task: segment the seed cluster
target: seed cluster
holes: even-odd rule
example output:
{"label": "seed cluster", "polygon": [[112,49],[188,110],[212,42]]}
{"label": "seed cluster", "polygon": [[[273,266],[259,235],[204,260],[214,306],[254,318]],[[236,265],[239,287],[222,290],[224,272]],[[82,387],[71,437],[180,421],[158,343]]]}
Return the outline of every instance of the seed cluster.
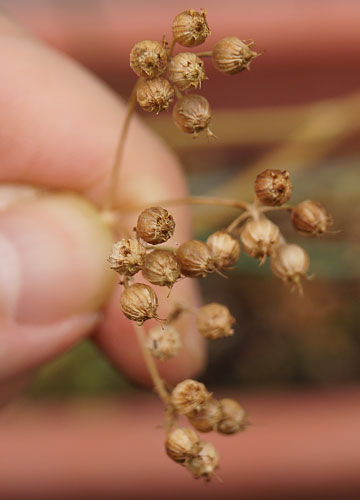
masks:
{"label": "seed cluster", "polygon": [[138,104],[146,111],[157,114],[168,109],[176,96],[177,100],[173,110],[173,120],[180,130],[195,137],[203,131],[209,136],[214,136],[209,127],[212,117],[210,105],[206,98],[195,93],[187,93],[201,88],[202,83],[206,78],[203,57],[210,57],[215,68],[221,72],[231,75],[239,73],[245,69],[249,70],[251,61],[260,54],[252,50],[254,41],[243,41],[234,36],[226,37],[218,41],[212,51],[197,54],[193,52],[180,52],[172,55],[176,44],[188,48],[194,48],[204,43],[211,33],[206,18],[206,12],[203,8],[199,12],[190,9],[180,13],[174,18],[172,26],[172,42],[170,46],[165,40],[161,43],[153,40],[144,40],[135,44],[130,53],[130,66],[140,78],[137,83],[136,95]]}
{"label": "seed cluster", "polygon": [[[133,237],[122,238],[114,244],[109,259],[110,267],[119,274],[123,288],[120,298],[120,308],[126,317],[140,325],[150,320],[157,320],[157,325],[149,329],[143,346],[150,373],[157,371],[153,360],[165,361],[177,356],[182,346],[181,336],[175,323],[182,314],[193,314],[199,334],[209,340],[223,339],[234,334],[235,319],[225,305],[215,302],[204,305],[196,310],[191,304],[177,305],[167,318],[160,320],[157,313],[158,299],[154,286],[172,288],[182,278],[204,278],[210,273],[217,273],[223,276],[236,265],[242,251],[263,264],[269,256],[271,272],[285,283],[302,293],[302,279],[307,277],[309,257],[304,249],[297,244],[287,243],[278,226],[267,217],[267,213],[276,210],[290,211],[292,224],[298,233],[305,236],[319,236],[328,232],[333,220],[324,206],[316,201],[306,200],[293,207],[285,205],[293,194],[289,171],[266,169],[255,178],[253,204],[238,200],[230,203],[244,211],[226,228],[217,230],[208,237],[206,242],[194,239],[184,242],[177,247],[168,246],[175,230],[175,222],[168,210],[160,206],[149,207],[139,214]],[[157,113],[168,109],[176,95],[177,101],[173,109],[173,120],[181,130],[194,136],[203,131],[210,135],[211,112],[209,102],[203,96],[186,92],[199,89],[206,78],[201,55],[210,55],[214,65],[219,71],[232,75],[249,68],[250,63],[258,54],[252,50],[254,41],[243,41],[235,37],[227,37],[217,42],[212,52],[199,54],[184,52],[173,55],[174,46],[195,47],[203,43],[210,34],[205,11],[188,10],[176,15],[172,26],[173,40],[170,46],[147,39],[134,45],[130,55],[130,66],[140,78],[136,87],[137,101],[144,110]],[[166,412],[166,452],[171,459],[185,467],[196,478],[211,479],[219,465],[218,453],[211,443],[200,440],[196,431],[206,433],[214,431],[224,434],[232,434],[243,431],[248,427],[247,413],[239,403],[229,398],[216,399],[200,381],[187,379],[179,382],[170,392],[164,384]],[[177,427],[177,416],[185,417],[191,427]],[[134,276],[141,271],[142,278],[152,285],[134,281]]]}

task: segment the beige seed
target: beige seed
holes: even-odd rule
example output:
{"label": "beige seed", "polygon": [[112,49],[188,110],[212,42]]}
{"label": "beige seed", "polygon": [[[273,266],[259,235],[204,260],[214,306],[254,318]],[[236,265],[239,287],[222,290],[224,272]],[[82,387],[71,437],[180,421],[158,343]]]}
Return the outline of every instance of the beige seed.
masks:
{"label": "beige seed", "polygon": [[182,345],[181,340],[180,334],[173,326],[169,325],[165,325],[163,326],[158,326],[151,328],[148,334],[147,343],[147,347],[153,356],[158,359],[163,361],[177,356]]}
{"label": "beige seed", "polygon": [[137,100],[139,104],[145,111],[154,112],[158,114],[162,111],[167,110],[174,98],[174,90],[170,83],[164,78],[159,77],[157,78],[144,80],[139,83],[137,87]]}
{"label": "beige seed", "polygon": [[167,438],[165,445],[166,451],[169,457],[176,462],[182,463],[196,454],[197,446],[199,442],[199,439],[195,431],[189,428],[177,428],[170,433]]}
{"label": "beige seed", "polygon": [[173,218],[169,212],[165,209],[160,207],[151,207],[146,209],[139,215],[136,228],[138,235],[146,242],[154,245],[166,242],[173,234],[175,229],[175,223]]}
{"label": "beige seed", "polygon": [[235,401],[229,398],[224,398],[219,401],[219,405],[221,416],[220,416],[217,428],[218,432],[225,434],[232,434],[241,431],[245,430],[248,426],[248,422],[247,415],[245,411],[242,406]]}
{"label": "beige seed", "polygon": [[181,244],[176,253],[180,262],[182,275],[183,274],[188,277],[204,277],[209,273],[214,271],[214,260],[210,249],[205,243],[198,240],[191,240]]}
{"label": "beige seed", "polygon": [[211,131],[209,127],[211,120],[211,112],[209,103],[205,97],[195,94],[187,94],[177,101],[173,109],[173,118],[176,124],[183,132],[191,134],[195,137],[202,131],[205,131],[208,137],[215,135]]}
{"label": "beige seed", "polygon": [[221,417],[221,412],[218,401],[214,398],[210,397],[208,400],[202,410],[195,415],[188,418],[191,424],[197,431],[204,432],[209,432],[215,430],[219,421]]}
{"label": "beige seed", "polygon": [[189,52],[184,53],[179,53],[172,58],[168,65],[168,71],[167,73],[170,80],[179,90],[184,91],[192,88],[194,89],[201,88],[201,83],[205,78],[204,63],[196,54]]}
{"label": "beige seed", "polygon": [[256,220],[252,219],[247,221],[241,232],[241,239],[245,252],[254,258],[260,259],[260,262],[263,263],[268,255],[270,255],[274,246],[278,244],[280,240],[280,231],[278,226],[265,217],[262,217]]}
{"label": "beige seed", "polygon": [[210,31],[206,19],[206,11],[202,8],[199,13],[193,10],[189,10],[179,13],[175,18],[173,22],[172,29],[174,40],[182,46],[191,47],[197,46],[203,43],[210,34]]}
{"label": "beige seed", "polygon": [[226,270],[233,266],[238,259],[240,255],[241,249],[239,241],[226,230],[219,230],[209,236],[206,242],[210,249],[212,253],[216,267],[221,270]]}
{"label": "beige seed", "polygon": [[231,314],[228,308],[224,305],[217,303],[210,303],[201,307],[198,311],[196,321],[197,328],[203,337],[210,339],[217,339],[230,336],[234,333],[232,326],[235,322],[235,318]]}
{"label": "beige seed", "polygon": [[207,482],[211,479],[216,469],[218,468],[219,458],[218,454],[215,448],[210,442],[200,441],[197,447],[197,451],[196,456],[188,459],[185,463],[186,468],[191,472],[194,478],[198,478],[203,477]]}
{"label": "beige seed", "polygon": [[263,204],[267,206],[280,206],[287,202],[290,198],[292,193],[292,185],[290,179],[290,175],[288,171],[284,171],[267,169],[259,174],[256,178],[255,183],[255,192],[257,197],[261,202]]}
{"label": "beige seed", "polygon": [[141,324],[143,324],[146,320],[157,317],[158,300],[154,291],[150,286],[140,283],[136,283],[124,289],[120,298],[120,306],[122,311],[127,318]]}
{"label": "beige seed", "polygon": [[114,244],[108,260],[110,264],[110,268],[122,275],[133,276],[143,267],[146,250],[135,238],[123,238]]}
{"label": "beige seed", "polygon": [[313,235],[318,236],[326,233],[333,222],[332,218],[325,208],[321,203],[309,200],[305,200],[294,207],[292,211],[291,218],[293,224],[296,230],[303,236],[311,236]]}
{"label": "beige seed", "polygon": [[143,40],[143,41],[136,43],[132,49],[130,55],[130,66],[138,76],[148,78],[154,78],[160,76],[165,70],[167,63],[167,54],[165,49],[161,44],[156,41],[150,40]]}
{"label": "beige seed", "polygon": [[177,384],[173,390],[171,396],[171,401],[174,407],[179,414],[187,416],[194,416],[203,409],[206,403],[211,396],[211,395],[207,390],[204,384],[192,379],[187,379]]}
{"label": "beige seed", "polygon": [[164,249],[156,249],[146,255],[142,270],[142,275],[151,283],[155,285],[164,286],[171,288],[180,277],[181,271],[181,265],[176,255],[173,251]]}
{"label": "beige seed", "polygon": [[212,52],[212,60],[215,68],[222,72],[232,75],[236,74],[246,69],[249,70],[250,64],[253,59],[259,55],[250,48],[254,42],[247,43],[234,36],[224,38],[218,42],[216,44]]}

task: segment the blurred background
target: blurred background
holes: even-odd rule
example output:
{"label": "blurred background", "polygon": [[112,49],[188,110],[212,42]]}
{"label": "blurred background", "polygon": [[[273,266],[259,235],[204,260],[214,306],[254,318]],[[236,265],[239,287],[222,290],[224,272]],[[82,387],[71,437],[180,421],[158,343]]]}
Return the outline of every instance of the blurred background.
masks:
{"label": "blurred background", "polygon": [[[192,193],[251,200],[255,175],[265,168],[289,169],[294,187],[292,202],[308,199],[319,200],[327,206],[341,232],[318,239],[303,239],[295,234],[285,213],[273,215],[287,239],[301,244],[308,251],[315,279],[305,284],[305,297],[294,296],[270,272],[267,264],[259,268],[257,263],[243,254],[229,281],[210,276],[201,282],[205,301],[225,302],[237,319],[237,335],[210,345],[209,364],[201,379],[217,394],[232,394],[248,408],[253,424],[245,435],[212,439],[220,451],[224,484],[205,485],[194,481],[165,457],[162,448],[162,409],[155,397],[129,383],[102,356],[88,340],[40,370],[22,400],[4,411],[0,417],[0,498],[61,498],[204,498],[283,499],[322,498],[347,499],[360,497],[360,180],[360,64],[359,0],[223,0],[206,0],[199,5],[180,1],[51,0],[0,0],[0,8],[42,39],[81,62],[126,99],[136,79],[128,64],[128,55],[134,43],[144,38],[161,39],[164,32],[170,40],[172,18],[184,9],[206,7],[212,35],[202,49],[209,50],[216,41],[229,34],[256,41],[255,49],[263,54],[252,63],[251,71],[231,77],[216,72],[209,61],[205,61],[208,78],[202,90],[214,109],[213,130],[219,140],[192,139],[174,127],[170,113],[154,117],[142,112],[145,121],[176,151],[186,169]],[[196,237],[203,239],[214,230],[228,224],[236,214],[229,209],[193,208]]]}

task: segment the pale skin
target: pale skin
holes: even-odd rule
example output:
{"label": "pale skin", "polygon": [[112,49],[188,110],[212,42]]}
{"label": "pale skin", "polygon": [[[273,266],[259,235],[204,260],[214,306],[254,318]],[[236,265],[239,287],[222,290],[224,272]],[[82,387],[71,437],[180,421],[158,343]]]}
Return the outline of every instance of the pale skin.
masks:
{"label": "pale skin", "polygon": [[[29,381],[34,370],[90,335],[106,354],[125,374],[142,383],[150,384],[148,373],[141,356],[131,322],[124,318],[118,305],[121,289],[106,262],[112,242],[112,233],[102,218],[100,210],[107,188],[118,136],[126,107],[106,86],[74,62],[40,43],[6,18],[0,17],[0,58],[2,73],[0,84],[1,113],[0,142],[0,257],[0,403],[9,400]],[[187,196],[186,186],[177,160],[164,144],[135,119],[131,126],[116,191],[114,208],[131,205],[143,205],[156,200]],[[171,383],[196,375],[204,366],[204,342],[194,329],[192,315],[184,315],[179,326],[182,331],[184,347],[178,357],[160,365],[161,374]],[[164,317],[174,301],[185,298],[194,306],[199,302],[194,280],[185,279],[175,285],[170,301],[166,301],[168,290],[156,290],[160,300],[159,316]],[[190,238],[189,209],[175,206],[170,208],[177,224],[173,245]],[[131,229],[136,221],[136,214],[123,221]],[[34,189],[23,189],[23,185],[32,185]]]}

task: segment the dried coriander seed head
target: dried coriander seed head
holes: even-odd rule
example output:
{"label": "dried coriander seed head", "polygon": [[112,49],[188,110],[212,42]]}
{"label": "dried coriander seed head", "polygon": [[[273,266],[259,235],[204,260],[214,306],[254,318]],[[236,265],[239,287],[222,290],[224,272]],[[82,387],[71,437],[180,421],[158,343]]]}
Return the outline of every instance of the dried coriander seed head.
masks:
{"label": "dried coriander seed head", "polygon": [[182,346],[180,334],[173,326],[169,325],[157,326],[149,330],[147,342],[147,347],[153,356],[158,359],[163,361],[177,356],[178,353]]}
{"label": "dried coriander seed head", "polygon": [[171,401],[174,407],[179,414],[187,416],[194,416],[203,409],[211,395],[207,390],[204,384],[192,379],[187,379],[177,384],[173,390],[171,396]]}
{"label": "dried coriander seed head", "polygon": [[210,105],[206,98],[200,95],[194,94],[187,94],[177,101],[173,109],[173,118],[176,124],[183,132],[193,134],[195,138],[200,131],[206,131],[207,136],[212,136],[214,135],[209,128],[211,117]]}
{"label": "dried coriander seed head", "polygon": [[188,417],[189,422],[197,431],[204,432],[210,432],[216,429],[219,420],[221,416],[221,412],[218,401],[214,398],[210,397],[206,403],[203,409],[195,415],[191,417]]}
{"label": "dried coriander seed head", "polygon": [[175,223],[173,218],[169,212],[165,209],[160,207],[151,207],[144,210],[138,217],[136,229],[139,236],[146,242],[154,245],[166,242],[173,234],[175,229]]}
{"label": "dried coriander seed head", "polygon": [[168,64],[167,73],[170,80],[179,90],[184,91],[192,88],[196,89],[201,87],[201,83],[205,78],[204,63],[196,54],[189,52],[179,53],[172,58]]}
{"label": "dried coriander seed head", "polygon": [[189,10],[179,13],[175,18],[173,22],[172,29],[174,40],[181,45],[187,47],[193,47],[202,44],[211,33],[206,20],[206,11],[202,8],[199,13],[193,10]]}
{"label": "dried coriander seed head", "polygon": [[124,238],[114,244],[108,260],[111,268],[120,274],[128,276],[133,276],[143,267],[146,250],[135,238]]}
{"label": "dried coriander seed head", "polygon": [[326,233],[333,223],[332,218],[323,205],[319,202],[309,200],[305,200],[294,207],[291,214],[291,220],[296,230],[303,236],[310,236],[314,235],[318,236]]}
{"label": "dried coriander seed head", "polygon": [[302,291],[300,279],[305,277],[309,267],[309,257],[305,250],[301,246],[294,244],[289,244],[285,243],[275,247],[275,248],[271,256],[270,263],[270,267],[274,274],[285,282],[288,282],[295,286],[301,293]]}
{"label": "dried coriander seed head", "polygon": [[177,428],[170,433],[167,438],[165,445],[166,452],[170,458],[176,462],[182,463],[186,460],[196,455],[197,446],[199,442],[199,439],[195,431],[189,428]]}
{"label": "dried coriander seed head", "polygon": [[144,40],[135,44],[130,53],[130,66],[139,77],[152,78],[160,76],[165,70],[167,63],[167,54],[165,49],[159,42],[151,40]]}
{"label": "dried coriander seed head", "polygon": [[247,43],[233,36],[222,39],[216,43],[212,52],[212,60],[215,68],[222,72],[232,75],[240,72],[246,69],[249,70],[250,64],[253,59],[259,55],[250,48],[253,42]]}
{"label": "dried coriander seed head", "polygon": [[224,398],[219,401],[219,406],[221,415],[217,427],[217,431],[224,434],[232,434],[244,430],[248,427],[248,423],[247,414],[241,405],[240,405],[235,401],[228,398]]}
{"label": "dried coriander seed head", "polygon": [[210,442],[200,441],[197,447],[197,451],[196,456],[188,459],[185,463],[186,468],[192,473],[195,478],[199,478],[202,477],[209,481],[218,467],[219,457],[217,452],[215,448]]}
{"label": "dried coriander seed head", "polygon": [[180,262],[182,274],[188,277],[204,277],[209,273],[214,271],[214,260],[210,249],[207,244],[198,240],[190,240],[180,245],[176,253],[176,254]]}
{"label": "dried coriander seed head", "polygon": [[241,253],[241,249],[239,241],[226,230],[219,230],[209,236],[206,242],[210,249],[212,253],[216,267],[221,270],[226,270],[234,265],[238,259]]}
{"label": "dried coriander seed head", "polygon": [[197,328],[203,337],[210,339],[216,339],[226,337],[232,335],[234,332],[232,326],[235,322],[234,318],[227,307],[218,303],[210,303],[201,307],[198,311],[196,321]]}
{"label": "dried coriander seed head", "polygon": [[123,290],[120,300],[120,306],[122,311],[127,318],[141,324],[143,324],[146,320],[157,317],[158,300],[154,291],[150,286],[140,283],[135,283]]}
{"label": "dried coriander seed head", "polygon": [[284,171],[267,169],[259,174],[256,178],[255,183],[255,192],[257,197],[261,202],[263,204],[267,206],[280,206],[285,203],[290,199],[292,192],[292,185],[290,179],[290,175],[288,171]]}
{"label": "dried coriander seed head", "polygon": [[260,262],[263,263],[268,255],[270,255],[273,247],[279,243],[280,239],[280,231],[278,226],[265,217],[262,217],[257,220],[253,219],[247,221],[242,230],[240,236],[245,252],[249,254],[251,257],[260,259]]}
{"label": "dried coriander seed head", "polygon": [[162,111],[167,110],[174,98],[174,90],[169,81],[161,77],[157,77],[159,78],[147,79],[139,82],[137,89],[137,100],[139,105],[146,111],[158,114]]}
{"label": "dried coriander seed head", "polygon": [[175,253],[170,250],[156,249],[146,255],[142,270],[142,275],[151,283],[155,285],[164,286],[171,288],[180,277],[181,271],[180,263]]}

